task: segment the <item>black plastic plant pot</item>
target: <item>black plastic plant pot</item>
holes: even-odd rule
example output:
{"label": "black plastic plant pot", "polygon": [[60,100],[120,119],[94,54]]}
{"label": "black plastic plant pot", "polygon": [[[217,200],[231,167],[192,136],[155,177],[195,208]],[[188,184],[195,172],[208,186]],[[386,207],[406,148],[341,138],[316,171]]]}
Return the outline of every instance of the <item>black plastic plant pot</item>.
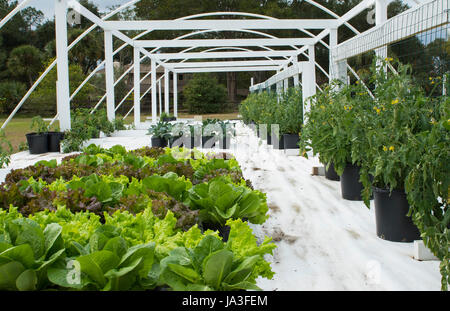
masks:
{"label": "black plastic plant pot", "polygon": [[298,134],[284,134],[283,137],[284,145],[284,149],[299,149],[298,142],[299,144],[300,138]]}
{"label": "black plastic plant pot", "polygon": [[49,152],[48,147],[48,137],[47,133],[43,133],[39,134],[35,133],[28,133],[30,134],[26,134],[27,142],[28,142],[29,150],[30,154],[40,154],[47,153]]}
{"label": "black plastic plant pot", "polygon": [[231,137],[227,136],[222,138],[219,141],[219,145],[220,149],[230,149],[231,143]]}
{"label": "black plastic plant pot", "polygon": [[151,140],[152,147],[158,147],[163,148],[168,146],[168,143],[166,139],[158,137],[152,137]]}
{"label": "black plastic plant pot", "polygon": [[215,146],[216,140],[215,136],[202,136],[202,148],[213,148]]}
{"label": "black plastic plant pot", "polygon": [[182,136],[178,136],[174,137],[171,137],[170,140],[170,147],[183,147],[184,145],[185,138]]}
{"label": "black plastic plant pot", "polygon": [[334,181],[340,181],[340,177],[335,170],[334,165],[334,163],[332,162],[327,170],[325,165],[325,175],[326,179]]}
{"label": "black plastic plant pot", "polygon": [[272,135],[272,144],[274,149],[283,150],[284,148],[284,137],[282,135],[278,137],[277,135]]}
{"label": "black plastic plant pot", "polygon": [[162,120],[164,122],[176,121],[178,119],[175,117],[163,117]]}
{"label": "black plastic plant pot", "polygon": [[412,242],[416,240],[421,240],[420,234],[419,230],[410,217],[407,216],[410,207],[407,198],[405,191],[393,190],[391,194],[389,189],[381,189],[373,186],[375,209],[377,236],[382,239],[394,242]]}
{"label": "black plastic plant pot", "polygon": [[64,139],[64,133],[60,132],[48,132],[48,151],[51,152],[59,152],[61,151],[60,146],[61,141]]}
{"label": "black plastic plant pot", "polygon": [[356,165],[347,164],[341,177],[340,177],[342,197],[347,200],[356,201],[363,201],[361,193],[363,189],[363,185],[360,181],[360,167]]}
{"label": "black plastic plant pot", "polygon": [[268,145],[272,145],[272,136],[269,132],[267,135],[267,143]]}

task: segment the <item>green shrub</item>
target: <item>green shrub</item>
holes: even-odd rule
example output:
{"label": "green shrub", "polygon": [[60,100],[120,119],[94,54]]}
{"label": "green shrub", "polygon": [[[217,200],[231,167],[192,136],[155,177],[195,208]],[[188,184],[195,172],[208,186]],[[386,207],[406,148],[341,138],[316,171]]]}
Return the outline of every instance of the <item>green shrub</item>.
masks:
{"label": "green shrub", "polygon": [[223,85],[219,84],[216,78],[210,74],[194,74],[193,79],[190,80],[183,91],[184,96],[190,113],[197,113],[201,114],[208,113],[215,113],[222,112],[227,99],[227,90]]}

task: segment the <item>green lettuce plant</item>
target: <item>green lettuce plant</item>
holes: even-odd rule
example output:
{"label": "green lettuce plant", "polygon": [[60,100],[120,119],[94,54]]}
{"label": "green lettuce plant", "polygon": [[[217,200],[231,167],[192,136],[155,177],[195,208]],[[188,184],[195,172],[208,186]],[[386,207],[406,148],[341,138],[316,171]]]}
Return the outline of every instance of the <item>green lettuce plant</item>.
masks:
{"label": "green lettuce plant", "polygon": [[226,183],[223,178],[219,177],[208,183],[199,184],[193,187],[189,192],[189,197],[191,201],[191,208],[200,210],[200,218],[202,222],[214,224],[218,224],[224,226],[228,219],[247,218],[251,223],[262,224],[268,217],[268,208],[265,195],[257,190],[252,190],[244,186],[237,186],[230,183]]}
{"label": "green lettuce plant", "polygon": [[96,290],[111,291],[141,289],[150,289],[155,287],[156,281],[152,278],[150,274],[154,261],[154,255],[155,243],[149,243],[128,247],[126,242],[119,234],[115,227],[102,226],[92,235],[88,244],[84,246],[79,244],[75,244],[80,255],[69,258],[57,265],[55,265],[48,270],[48,278],[52,283],[65,288],[71,288],[79,290]]}
{"label": "green lettuce plant", "polygon": [[272,279],[273,274],[269,264],[262,258],[266,254],[271,254],[275,246],[268,238],[259,246],[258,246],[250,228],[240,220],[234,221],[230,220],[226,223],[231,227],[230,239],[225,245],[217,237],[211,236],[204,237],[196,247],[190,248],[184,247],[175,249],[165,258],[161,262],[161,281],[176,291],[200,291],[223,290],[227,291],[248,290],[260,290],[256,285],[256,278],[260,276]]}
{"label": "green lettuce plant", "polygon": [[56,224],[50,224],[46,226],[44,230],[35,222],[26,218],[17,218],[3,223],[3,233],[0,237],[0,290],[10,290],[29,291],[42,289],[48,286],[47,271],[51,265],[64,257],[65,255],[64,243],[61,236],[62,229],[60,225]]}

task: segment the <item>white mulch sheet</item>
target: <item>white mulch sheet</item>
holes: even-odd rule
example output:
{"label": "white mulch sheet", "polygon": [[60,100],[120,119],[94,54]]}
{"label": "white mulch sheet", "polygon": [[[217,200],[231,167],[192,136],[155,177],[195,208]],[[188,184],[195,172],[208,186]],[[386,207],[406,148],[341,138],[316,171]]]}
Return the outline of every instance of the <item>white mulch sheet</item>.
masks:
{"label": "white mulch sheet", "polygon": [[[370,210],[361,202],[346,201],[341,198],[340,186],[339,182],[326,180],[324,176],[311,176],[312,168],[319,165],[318,160],[314,158],[309,160],[298,156],[287,156],[283,151],[275,150],[259,140],[247,126],[237,123],[237,137],[233,140],[231,153],[235,155],[242,168],[245,178],[251,180],[255,188],[267,193],[270,217],[264,225],[251,225],[257,238],[262,241],[264,235],[272,236],[277,246],[273,256],[267,256],[276,274],[272,280],[258,279],[258,286],[265,290],[440,290],[439,261],[420,262],[413,259],[413,243],[397,243],[385,241],[376,236],[373,202]],[[89,141],[107,148],[120,143],[130,150],[150,145],[150,137],[145,135],[145,131],[134,131],[133,135],[96,139]],[[23,168],[41,160],[60,159],[68,155],[55,154],[31,155],[27,152],[21,152],[12,156],[12,162],[8,169],[0,170],[0,182],[12,168]]]}

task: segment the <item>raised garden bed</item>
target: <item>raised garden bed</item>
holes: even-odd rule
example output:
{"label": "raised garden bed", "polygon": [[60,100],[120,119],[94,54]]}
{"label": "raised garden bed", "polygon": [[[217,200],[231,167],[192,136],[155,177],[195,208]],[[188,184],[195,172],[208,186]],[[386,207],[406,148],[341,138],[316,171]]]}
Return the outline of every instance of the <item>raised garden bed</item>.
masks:
{"label": "raised garden bed", "polygon": [[[251,188],[251,184],[243,178],[241,170],[235,159],[222,159],[218,156],[208,156],[182,148],[166,149],[148,147],[129,152],[119,145],[107,150],[91,144],[82,154],[66,157],[59,166],[55,160],[39,162],[32,166],[11,171],[0,189],[0,200],[5,208],[0,209],[0,234],[6,238],[1,249],[2,255],[21,247],[24,256],[15,257],[15,261],[3,260],[0,265],[11,277],[0,282],[0,290],[156,290],[163,288],[174,290],[240,290],[257,289],[256,280],[258,276],[271,278],[273,273],[262,256],[274,250],[275,244],[258,245],[252,231],[242,219],[259,225],[267,219],[268,208],[264,194]],[[229,229],[230,242],[223,241],[218,231],[200,229],[205,222]],[[67,264],[71,259],[81,264],[81,274],[72,282],[68,277],[72,271]],[[224,276],[216,266],[216,261],[223,261],[232,268]],[[181,253],[192,254],[192,267],[182,263]],[[192,280],[186,273],[195,273],[199,276]],[[96,269],[104,263],[108,263],[106,269]]]}

